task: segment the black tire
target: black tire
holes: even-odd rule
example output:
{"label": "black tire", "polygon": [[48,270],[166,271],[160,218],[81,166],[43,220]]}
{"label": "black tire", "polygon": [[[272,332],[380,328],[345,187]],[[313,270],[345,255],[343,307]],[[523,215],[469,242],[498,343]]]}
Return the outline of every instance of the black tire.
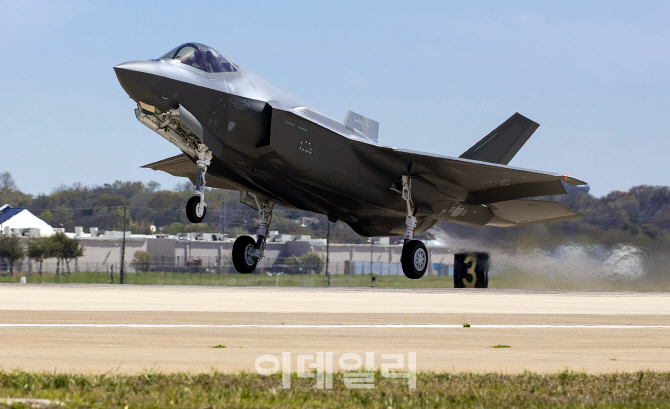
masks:
{"label": "black tire", "polygon": [[249,257],[249,253],[253,254],[256,248],[256,242],[251,236],[240,236],[235,240],[232,251],[232,258],[235,269],[242,274],[249,274],[255,270],[258,260],[252,257]]}
{"label": "black tire", "polygon": [[401,263],[404,274],[410,279],[419,279],[425,274],[428,264],[428,253],[426,247],[421,241],[415,240],[411,240],[403,246],[401,258]]}
{"label": "black tire", "polygon": [[198,217],[197,212],[197,207],[200,202],[200,196],[192,196],[188,201],[186,207],[186,213],[188,220],[192,223],[200,223],[204,220],[206,213],[206,206],[203,210],[202,216]]}

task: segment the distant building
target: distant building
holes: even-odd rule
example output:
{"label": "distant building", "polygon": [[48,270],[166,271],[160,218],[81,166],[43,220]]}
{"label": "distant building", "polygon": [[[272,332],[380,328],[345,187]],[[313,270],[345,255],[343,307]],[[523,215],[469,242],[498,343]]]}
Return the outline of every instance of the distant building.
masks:
{"label": "distant building", "polygon": [[319,219],[315,217],[301,217],[297,219],[294,221],[302,227],[306,227],[309,226],[316,225],[319,223]]}
{"label": "distant building", "polygon": [[4,234],[11,234],[21,236],[40,236],[45,237],[50,236],[54,233],[54,229],[48,224],[36,216],[26,209],[18,208],[13,208],[6,204],[0,207],[0,232]]}

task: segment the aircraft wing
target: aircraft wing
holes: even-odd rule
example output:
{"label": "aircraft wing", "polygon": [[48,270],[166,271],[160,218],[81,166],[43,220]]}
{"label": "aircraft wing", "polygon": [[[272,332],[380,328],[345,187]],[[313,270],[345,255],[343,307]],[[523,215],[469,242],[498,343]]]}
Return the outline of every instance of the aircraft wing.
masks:
{"label": "aircraft wing", "polygon": [[[478,205],[524,198],[562,194],[567,193],[561,182],[571,185],[582,185],[586,183],[565,175],[522,169],[492,162],[508,162],[521,147],[537,127],[536,123],[518,114],[512,116],[490,134],[459,158],[450,157],[393,148],[371,143],[346,132],[343,125],[322,115],[307,109],[302,109],[292,112],[339,134],[356,152],[359,157],[364,158],[357,175],[367,182],[386,188],[390,185],[389,179],[398,180],[402,174],[418,175],[424,178],[450,199],[469,205]],[[336,145],[323,138],[316,143],[325,146],[325,160],[332,157]],[[345,167],[348,160],[341,159]]]}
{"label": "aircraft wing", "polygon": [[[541,205],[543,213],[532,220],[515,217],[507,220],[497,216],[489,209],[482,211],[481,205],[506,203],[500,207],[509,210],[512,205],[508,202],[520,199],[563,194],[567,193],[563,183],[574,186],[587,184],[571,176],[512,167],[505,165],[539,125],[516,113],[459,158],[399,149],[380,145],[346,131],[342,124],[307,109],[302,109],[291,112],[328,129],[340,137],[321,136],[314,143],[314,160],[316,164],[329,161],[338,164],[333,174],[345,175],[347,180],[359,180],[383,190],[399,191],[401,175],[412,175],[412,194],[415,205],[438,218],[465,225],[480,225],[492,222],[507,226],[562,218],[580,216],[568,209],[563,213],[562,206]],[[347,166],[358,162],[358,170]],[[520,202],[513,205],[523,207]]]}
{"label": "aircraft wing", "polygon": [[569,208],[561,203],[548,201],[530,200],[514,200],[502,202],[487,204],[487,206],[496,217],[487,225],[502,227],[510,227],[539,222],[560,220],[570,218],[582,216],[582,214]]}
{"label": "aircraft wing", "polygon": [[454,197],[457,201],[473,205],[486,204],[531,197],[565,194],[566,190],[561,182],[574,186],[586,183],[566,175],[562,175],[546,172],[534,171],[478,161],[426,154],[403,150],[394,150],[392,155],[401,160],[408,168],[409,174],[421,176],[436,186],[438,191],[448,194],[450,190],[459,192],[459,197]]}
{"label": "aircraft wing", "polygon": [[[186,154],[181,154],[163,160],[142,166],[142,168],[147,168],[159,171],[163,171],[173,176],[188,178],[194,185],[197,180],[197,167],[191,159]],[[217,177],[211,173],[208,173],[206,177],[206,187],[217,188],[231,190],[238,190],[238,188],[227,181]]]}

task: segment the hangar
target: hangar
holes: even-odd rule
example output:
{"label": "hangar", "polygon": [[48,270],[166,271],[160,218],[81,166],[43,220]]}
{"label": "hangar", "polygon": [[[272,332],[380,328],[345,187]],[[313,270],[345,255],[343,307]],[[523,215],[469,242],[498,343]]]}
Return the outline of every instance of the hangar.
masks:
{"label": "hangar", "polygon": [[14,208],[7,204],[0,207],[0,231],[4,234],[12,234],[22,236],[40,236],[44,237],[51,236],[55,230],[51,226],[36,216],[26,209],[22,208]]}

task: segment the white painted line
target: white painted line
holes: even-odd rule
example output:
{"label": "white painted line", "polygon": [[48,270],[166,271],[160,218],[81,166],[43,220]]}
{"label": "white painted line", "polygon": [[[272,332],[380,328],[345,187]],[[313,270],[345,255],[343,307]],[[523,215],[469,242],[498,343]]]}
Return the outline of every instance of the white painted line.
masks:
{"label": "white painted line", "polygon": [[630,329],[628,328],[637,329],[652,329],[656,328],[663,329],[670,329],[670,325],[597,325],[563,325],[541,324],[521,324],[517,325],[493,324],[487,324],[477,325],[471,324],[471,327],[488,328],[569,328],[567,329],[573,328],[578,329],[582,328],[587,329]]}
{"label": "white painted line", "polygon": [[[421,328],[432,329],[463,328],[463,324],[291,324],[285,325],[281,324],[79,324],[73,323],[55,324],[33,323],[0,323],[0,328],[9,327],[82,328],[304,328],[308,329],[347,328]],[[533,329],[540,328],[581,329],[670,329],[670,325],[583,325],[505,324],[471,324],[469,328],[482,328],[519,329],[528,328]]]}

